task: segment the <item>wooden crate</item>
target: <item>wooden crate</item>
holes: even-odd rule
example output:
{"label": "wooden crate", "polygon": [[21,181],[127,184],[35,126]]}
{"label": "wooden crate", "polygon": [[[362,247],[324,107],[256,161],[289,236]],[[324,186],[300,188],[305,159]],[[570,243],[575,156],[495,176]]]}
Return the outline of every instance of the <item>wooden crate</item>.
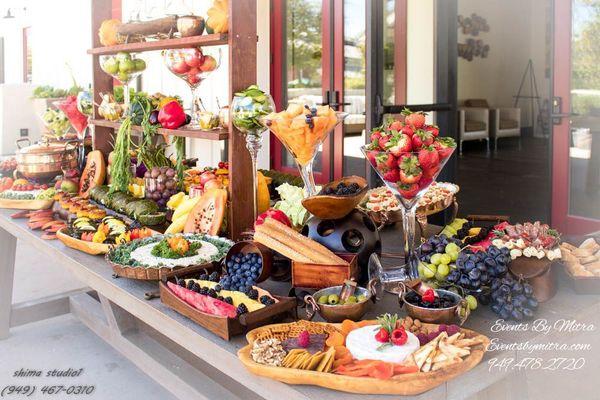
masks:
{"label": "wooden crate", "polygon": [[345,280],[353,278],[358,281],[359,275],[359,269],[357,263],[357,255],[348,253],[337,253],[338,256],[348,262],[348,265],[331,265],[304,263],[292,261],[292,287],[298,287],[320,289],[343,284]]}

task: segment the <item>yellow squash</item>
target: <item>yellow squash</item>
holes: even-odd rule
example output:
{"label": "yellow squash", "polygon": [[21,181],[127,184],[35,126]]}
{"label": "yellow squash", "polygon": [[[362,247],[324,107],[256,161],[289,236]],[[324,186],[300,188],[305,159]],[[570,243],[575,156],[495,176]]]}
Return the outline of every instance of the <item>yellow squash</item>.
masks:
{"label": "yellow squash", "polygon": [[215,0],[212,7],[207,11],[208,17],[206,23],[207,31],[211,31],[215,33],[224,33],[228,32],[229,15],[228,14],[229,7],[228,0]]}

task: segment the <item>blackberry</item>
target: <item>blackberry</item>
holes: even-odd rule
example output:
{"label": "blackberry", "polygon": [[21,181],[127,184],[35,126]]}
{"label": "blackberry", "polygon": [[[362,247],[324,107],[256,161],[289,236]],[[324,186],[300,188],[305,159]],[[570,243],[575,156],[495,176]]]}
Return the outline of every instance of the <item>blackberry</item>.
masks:
{"label": "blackberry", "polygon": [[179,286],[184,287],[186,287],[186,283],[184,279],[179,279],[177,282]]}
{"label": "blackberry", "polygon": [[201,275],[200,275],[199,279],[202,280],[208,280],[209,278],[208,274],[203,274]]}
{"label": "blackberry", "polygon": [[208,292],[208,296],[212,297],[213,298],[217,298],[217,294],[215,290],[213,289],[209,289]]}
{"label": "blackberry", "polygon": [[222,296],[218,296],[217,299],[221,301],[224,301],[224,297]]}
{"label": "blackberry", "polygon": [[268,306],[269,305],[275,304],[275,300],[271,298],[269,298],[265,304],[266,305]]}
{"label": "blackberry", "polygon": [[228,297],[230,296],[224,298],[224,302],[229,303],[227,304],[233,305],[233,301],[232,297]]}
{"label": "blackberry", "polygon": [[216,285],[214,288],[214,289],[216,292],[220,292],[222,289],[223,288],[219,285]]}
{"label": "blackberry", "polygon": [[187,289],[192,290],[193,290],[194,282],[195,284],[194,280],[189,280],[191,281],[188,281],[187,285]]}
{"label": "blackberry", "polygon": [[199,284],[194,282],[192,289],[194,292],[199,293],[201,292],[201,289]]}
{"label": "blackberry", "polygon": [[247,291],[246,294],[249,298],[253,300],[257,300],[258,298],[258,291],[255,289],[251,289]]}
{"label": "blackberry", "polygon": [[248,313],[248,309],[246,305],[243,303],[239,305],[236,310],[238,315],[239,315],[243,314]]}
{"label": "blackberry", "polygon": [[202,287],[199,292],[199,293],[203,295],[207,295],[208,293],[208,288],[206,287]]}
{"label": "blackberry", "polygon": [[260,303],[264,304],[265,306],[270,298],[269,296],[265,295],[264,295],[260,297]]}
{"label": "blackberry", "polygon": [[214,282],[218,282],[218,274],[215,270],[215,272],[213,272],[209,275],[209,279],[207,280]]}

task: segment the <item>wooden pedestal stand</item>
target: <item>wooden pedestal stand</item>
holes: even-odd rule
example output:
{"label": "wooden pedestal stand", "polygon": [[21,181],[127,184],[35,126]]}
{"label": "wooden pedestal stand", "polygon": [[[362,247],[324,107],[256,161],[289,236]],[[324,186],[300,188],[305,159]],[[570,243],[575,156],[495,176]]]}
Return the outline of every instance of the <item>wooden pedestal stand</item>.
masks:
{"label": "wooden pedestal stand", "polygon": [[[159,51],[165,49],[186,47],[228,45],[229,73],[228,99],[232,99],[235,92],[239,91],[256,82],[256,46],[257,42],[256,23],[256,0],[237,0],[229,2],[229,34],[215,34],[128,44],[101,47],[98,36],[98,31],[103,20],[111,19],[111,0],[93,0],[92,5],[92,28],[93,48],[87,51],[93,58],[93,98],[97,100],[100,92],[108,93],[113,91],[113,79],[100,69],[99,56],[105,54],[114,54],[121,51],[133,52]],[[229,140],[228,155],[230,174],[230,184],[229,191],[231,196],[229,220],[230,238],[238,239],[241,233],[253,225],[253,208],[247,194],[252,193],[252,168],[250,156],[245,146],[245,138],[230,122],[228,129],[207,131],[186,129],[169,130],[160,128],[158,133],[176,136],[213,140]],[[93,136],[93,147],[100,150],[107,156],[112,149],[112,136],[120,124],[99,119],[98,108],[95,104],[93,118],[89,124],[94,125]]]}

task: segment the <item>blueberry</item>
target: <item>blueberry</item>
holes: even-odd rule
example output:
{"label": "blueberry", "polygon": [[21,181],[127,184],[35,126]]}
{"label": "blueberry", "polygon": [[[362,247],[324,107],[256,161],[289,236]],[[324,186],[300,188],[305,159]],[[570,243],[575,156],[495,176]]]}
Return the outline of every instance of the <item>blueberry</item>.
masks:
{"label": "blueberry", "polygon": [[233,267],[234,264],[233,261],[232,262],[231,260],[227,262],[227,267],[229,268]]}

